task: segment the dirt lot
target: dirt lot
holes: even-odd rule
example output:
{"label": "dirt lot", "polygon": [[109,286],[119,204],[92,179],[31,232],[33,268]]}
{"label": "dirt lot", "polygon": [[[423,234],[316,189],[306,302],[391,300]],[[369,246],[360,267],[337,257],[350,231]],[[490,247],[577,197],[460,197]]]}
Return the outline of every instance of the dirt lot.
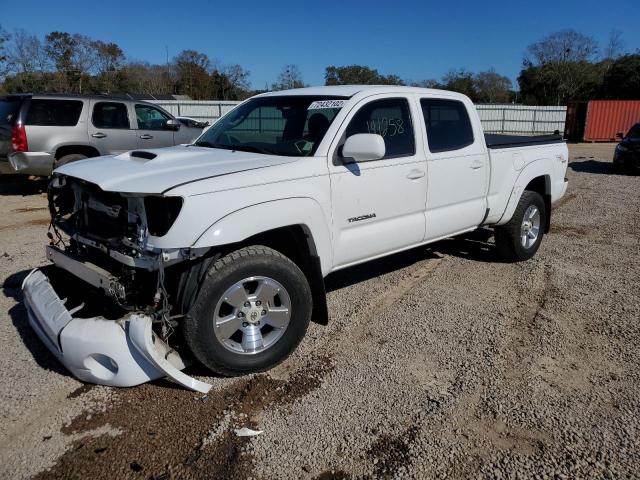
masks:
{"label": "dirt lot", "polygon": [[[19,287],[28,270],[43,263],[47,215],[41,182],[0,178],[0,282],[4,286],[0,301],[0,354],[2,421],[0,432],[0,477],[5,478],[298,478],[635,478],[640,470],[640,296],[637,282],[640,269],[640,177],[613,175],[611,168],[612,145],[571,145],[570,191],[554,211],[552,234],[546,237],[536,258],[523,264],[502,264],[494,256],[490,232],[484,230],[345,271],[328,278],[330,326],[312,325],[300,349],[287,362],[269,373],[239,379],[207,378],[215,387],[206,398],[162,381],[126,390],[80,384],[66,373],[33,335],[26,323]],[[265,431],[251,439],[235,437],[232,430],[244,426]],[[191,374],[206,376],[204,369],[192,368]]]}

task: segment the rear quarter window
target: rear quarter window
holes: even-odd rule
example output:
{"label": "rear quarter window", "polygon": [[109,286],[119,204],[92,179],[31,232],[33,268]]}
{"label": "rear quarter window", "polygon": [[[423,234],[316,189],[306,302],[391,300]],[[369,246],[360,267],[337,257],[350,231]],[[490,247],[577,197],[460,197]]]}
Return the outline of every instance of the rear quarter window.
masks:
{"label": "rear quarter window", "polygon": [[73,126],[77,125],[83,106],[83,102],[76,100],[60,100],[38,99],[32,99],[29,106],[26,121],[26,125],[54,126]]}
{"label": "rear quarter window", "polygon": [[429,150],[433,153],[451,151],[461,149],[474,143],[474,137],[471,122],[465,105],[461,101],[438,99],[420,99],[421,106],[426,127]]}
{"label": "rear quarter window", "polygon": [[0,102],[0,125],[13,125],[14,122],[19,112],[22,101],[21,99],[2,99]]}

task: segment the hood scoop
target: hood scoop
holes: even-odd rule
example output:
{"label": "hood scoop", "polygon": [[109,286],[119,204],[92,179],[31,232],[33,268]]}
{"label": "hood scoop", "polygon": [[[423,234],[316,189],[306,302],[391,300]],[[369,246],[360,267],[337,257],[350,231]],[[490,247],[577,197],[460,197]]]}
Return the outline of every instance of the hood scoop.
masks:
{"label": "hood scoop", "polygon": [[154,152],[142,151],[134,151],[130,152],[130,157],[135,159],[152,160],[157,157],[157,154],[153,153]]}

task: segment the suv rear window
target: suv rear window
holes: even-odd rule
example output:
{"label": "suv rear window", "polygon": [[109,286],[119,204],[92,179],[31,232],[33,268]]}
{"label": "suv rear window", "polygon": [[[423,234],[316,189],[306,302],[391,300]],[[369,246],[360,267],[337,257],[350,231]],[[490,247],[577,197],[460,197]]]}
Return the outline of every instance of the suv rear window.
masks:
{"label": "suv rear window", "polygon": [[12,125],[19,110],[23,99],[15,98],[8,98],[0,100],[0,125]]}
{"label": "suv rear window", "polygon": [[76,100],[66,100],[32,99],[30,103],[26,119],[26,125],[55,126],[75,126],[78,122],[84,102]]}

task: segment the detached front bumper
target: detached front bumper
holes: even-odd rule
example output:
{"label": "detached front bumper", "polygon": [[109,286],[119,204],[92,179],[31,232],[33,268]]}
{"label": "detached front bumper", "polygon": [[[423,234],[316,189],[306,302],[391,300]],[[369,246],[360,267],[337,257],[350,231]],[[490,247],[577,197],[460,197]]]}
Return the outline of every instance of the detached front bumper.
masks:
{"label": "detached front bumper", "polygon": [[86,318],[73,318],[74,310],[69,311],[58,296],[46,275],[37,269],[31,272],[24,281],[22,287],[29,323],[43,343],[74,376],[85,382],[122,387],[133,386],[167,376],[187,388],[206,393],[212,386],[181,373],[185,365],[179,355],[153,333],[150,316],[134,314],[117,320],[108,320],[102,317]]}

